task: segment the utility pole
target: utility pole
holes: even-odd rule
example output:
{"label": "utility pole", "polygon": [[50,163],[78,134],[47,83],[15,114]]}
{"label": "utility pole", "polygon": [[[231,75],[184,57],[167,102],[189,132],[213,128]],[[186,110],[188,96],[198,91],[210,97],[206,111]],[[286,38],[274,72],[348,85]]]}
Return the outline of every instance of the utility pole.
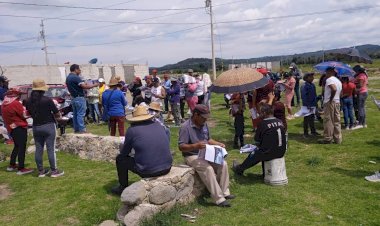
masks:
{"label": "utility pole", "polygon": [[41,20],[41,24],[40,27],[41,25],[40,37],[43,41],[44,46],[43,49],[45,53],[45,57],[46,65],[49,65],[49,62],[48,53],[46,39],[45,33],[43,20]]}
{"label": "utility pole", "polygon": [[206,9],[209,8],[210,19],[211,31],[211,39],[212,55],[212,59],[213,77],[213,81],[217,80],[216,79],[216,64],[214,48],[214,35],[213,20],[212,3],[212,1],[211,0],[207,0],[205,1],[206,7]]}

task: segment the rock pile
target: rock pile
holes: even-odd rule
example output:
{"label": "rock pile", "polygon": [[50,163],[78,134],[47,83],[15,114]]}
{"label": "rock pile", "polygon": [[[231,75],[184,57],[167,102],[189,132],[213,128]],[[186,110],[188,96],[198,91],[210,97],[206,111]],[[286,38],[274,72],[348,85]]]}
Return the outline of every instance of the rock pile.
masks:
{"label": "rock pile", "polygon": [[142,220],[151,218],[154,215],[160,212],[169,210],[177,204],[186,204],[194,200],[194,199],[202,194],[205,188],[199,177],[195,173],[194,169],[185,165],[173,166],[169,174],[155,178],[145,178],[127,187],[123,192],[121,196],[121,200],[124,205],[117,213],[117,219],[128,226],[137,226]]}
{"label": "rock pile", "polygon": [[66,152],[77,155],[82,159],[86,159],[100,161],[104,161],[115,162],[116,157],[119,153],[120,146],[123,142],[120,137],[102,136],[95,135],[91,134],[65,134],[56,138],[56,148],[61,151]]}

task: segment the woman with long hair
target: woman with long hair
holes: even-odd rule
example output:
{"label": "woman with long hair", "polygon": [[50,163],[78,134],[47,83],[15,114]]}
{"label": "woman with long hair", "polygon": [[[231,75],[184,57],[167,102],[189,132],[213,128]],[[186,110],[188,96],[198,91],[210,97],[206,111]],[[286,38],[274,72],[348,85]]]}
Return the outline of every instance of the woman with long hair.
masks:
{"label": "woman with long hair", "polygon": [[[5,94],[4,101],[2,105],[2,116],[6,125],[7,130],[13,138],[14,142],[14,147],[11,156],[10,160],[10,164],[7,168],[7,171],[11,172],[17,170],[17,174],[20,175],[31,173],[34,171],[24,167],[25,156],[27,140],[27,131],[28,123],[27,125],[25,110],[23,106],[20,102],[20,97],[21,93],[17,90],[13,89],[9,89]],[[18,166],[16,163],[16,158],[18,158]]]}
{"label": "woman with long hair", "polygon": [[56,118],[60,118],[61,116],[56,106],[51,98],[44,96],[45,92],[48,90],[48,86],[46,85],[44,80],[40,79],[36,79],[33,81],[31,97],[27,100],[26,104],[26,108],[29,113],[33,119],[33,135],[35,142],[36,150],[35,155],[35,159],[39,173],[38,177],[44,177],[50,172],[48,169],[44,169],[43,164],[43,155],[44,145],[46,144],[47,153],[51,172],[50,176],[54,178],[64,175],[64,171],[59,170],[57,166],[55,150],[56,128]]}
{"label": "woman with long hair", "polygon": [[368,96],[368,76],[366,73],[366,69],[359,65],[357,65],[352,69],[356,72],[355,79],[354,83],[356,84],[357,97],[358,117],[358,125],[357,125],[352,129],[359,129],[367,127],[366,122],[366,113],[365,106],[366,100]]}

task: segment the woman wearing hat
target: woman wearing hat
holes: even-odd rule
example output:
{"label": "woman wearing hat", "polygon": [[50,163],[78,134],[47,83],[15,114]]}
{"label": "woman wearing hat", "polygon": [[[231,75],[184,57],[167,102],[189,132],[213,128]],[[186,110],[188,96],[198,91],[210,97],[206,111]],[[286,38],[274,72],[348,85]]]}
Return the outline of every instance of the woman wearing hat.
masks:
{"label": "woman wearing hat", "polygon": [[35,159],[39,173],[38,177],[45,177],[49,172],[49,170],[43,168],[43,150],[46,142],[46,146],[51,172],[51,177],[58,177],[64,175],[64,172],[58,169],[57,166],[55,150],[56,128],[56,118],[60,118],[61,116],[56,106],[51,98],[44,96],[44,95],[48,88],[44,80],[40,79],[34,79],[32,86],[32,91],[31,96],[26,102],[26,108],[33,119],[33,135],[35,142],[36,150],[35,155]]}
{"label": "woman wearing hat", "polygon": [[109,89],[104,92],[102,96],[102,100],[104,112],[109,118],[110,135],[115,137],[116,133],[116,126],[118,126],[119,136],[124,136],[125,110],[125,106],[127,106],[127,103],[123,94],[121,90],[122,85],[115,78],[111,78],[111,79],[108,85]]}
{"label": "woman wearing hat", "polygon": [[[10,89],[5,93],[4,100],[2,106],[2,116],[6,125],[8,131],[12,137],[14,141],[14,147],[11,155],[10,164],[7,168],[9,172],[18,170],[17,174],[20,175],[27,174],[33,172],[33,170],[24,167],[25,156],[27,139],[27,127],[28,125],[26,119],[25,109],[19,100],[21,94],[18,90]],[[16,158],[18,158],[18,165],[16,165]]]}

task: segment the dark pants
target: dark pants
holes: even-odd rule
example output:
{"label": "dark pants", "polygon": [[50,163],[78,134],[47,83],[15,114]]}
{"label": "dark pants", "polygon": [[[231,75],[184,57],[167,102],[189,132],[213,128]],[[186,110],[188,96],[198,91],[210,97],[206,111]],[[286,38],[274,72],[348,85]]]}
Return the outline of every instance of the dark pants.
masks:
{"label": "dark pants", "polygon": [[119,136],[123,136],[125,135],[124,130],[125,117],[123,116],[111,116],[109,120],[110,132],[111,137],[116,135],[116,125],[117,123],[119,134]]}
{"label": "dark pants", "polygon": [[142,174],[137,172],[135,168],[136,166],[134,158],[129,156],[126,157],[122,155],[118,155],[116,158],[116,164],[119,182],[122,187],[127,187],[128,185],[128,171],[131,171],[136,174],[143,178],[152,177],[156,177],[160,176],[165,175],[170,172],[170,168],[156,173],[148,174]]}
{"label": "dark pants", "polygon": [[185,113],[184,109],[185,105],[185,99],[186,98],[182,97],[180,99],[180,113],[183,120],[185,117]]}
{"label": "dark pants", "polygon": [[[256,165],[260,162],[267,161],[277,158],[277,157],[270,156],[269,157],[266,153],[265,155],[260,149],[250,154],[249,154],[247,158],[243,161],[243,163],[237,166],[237,171],[241,173],[243,173],[245,170],[250,168]],[[282,158],[280,157],[278,157],[278,158]]]}
{"label": "dark pants", "polygon": [[198,104],[204,104],[204,101],[205,95],[200,95],[202,96],[198,96]]}
{"label": "dark pants", "polygon": [[359,104],[359,100],[358,96],[354,96],[356,97],[353,97],[353,105],[355,117],[356,120],[359,121],[359,107],[358,109]]}
{"label": "dark pants", "polygon": [[295,99],[296,97],[297,105],[300,105],[300,90],[299,83],[296,83],[295,88],[294,86],[295,94],[292,99],[291,105],[293,106],[295,105],[294,101],[294,97]]}
{"label": "dark pants", "polygon": [[313,114],[309,115],[304,117],[303,125],[304,129],[304,134],[307,135],[308,135],[308,130],[310,126],[311,134],[316,134],[316,131],[314,121],[315,115]]}
{"label": "dark pants", "polygon": [[167,94],[164,100],[164,111],[168,112],[169,110],[169,97]]}
{"label": "dark pants", "polygon": [[13,139],[14,143],[14,147],[12,152],[11,154],[10,165],[15,165],[16,163],[16,159],[18,156],[18,168],[20,169],[24,168],[25,156],[26,151],[27,135],[27,128],[17,127],[16,128],[12,130],[11,135]]}
{"label": "dark pants", "polygon": [[358,105],[359,125],[366,125],[366,116],[365,103],[368,96],[368,93],[366,92],[364,93],[360,93],[358,96]]}
{"label": "dark pants", "polygon": [[233,117],[235,117],[234,124],[235,130],[234,145],[237,146],[238,146],[238,140],[240,140],[240,146],[244,146],[244,115],[242,114],[238,114]]}

